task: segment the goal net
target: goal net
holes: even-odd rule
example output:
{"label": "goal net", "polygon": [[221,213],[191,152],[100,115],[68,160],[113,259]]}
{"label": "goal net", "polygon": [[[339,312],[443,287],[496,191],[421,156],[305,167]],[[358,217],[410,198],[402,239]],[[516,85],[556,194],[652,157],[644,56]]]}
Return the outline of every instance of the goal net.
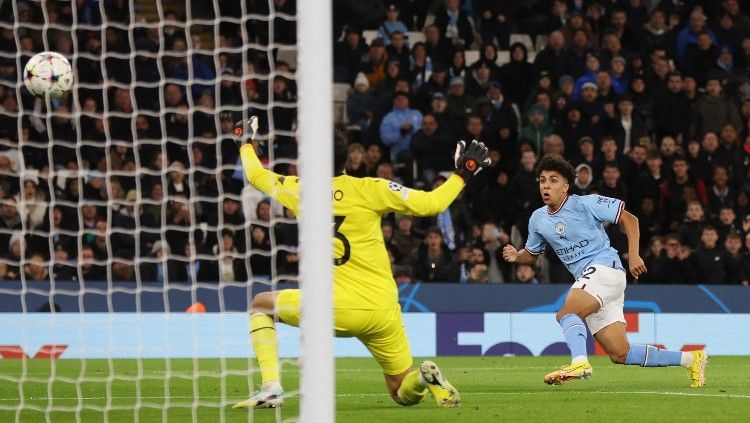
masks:
{"label": "goal net", "polygon": [[[297,137],[297,122],[311,134],[321,129],[297,117],[298,74],[297,57],[297,12],[294,0],[96,1],[65,2],[0,1],[0,285],[0,421],[155,421],[296,420],[300,413],[298,389],[300,342],[298,329],[279,326],[282,379],[289,397],[283,409],[264,414],[231,411],[231,404],[247,397],[259,385],[259,374],[249,343],[247,308],[254,293],[298,285],[300,268],[310,269],[310,259],[300,261],[298,238],[305,239],[305,229],[289,211],[246,184],[232,133],[233,124],[257,114],[262,122],[256,145],[263,163],[282,174],[299,174],[296,160],[307,136]],[[40,51],[56,51],[68,57],[75,73],[75,86],[59,100],[33,98],[23,87],[21,71],[27,59]],[[302,216],[311,225],[326,228],[323,244],[330,243],[330,212],[322,218]],[[325,266],[319,264],[308,274],[325,275]],[[308,172],[330,175],[308,165]]]}

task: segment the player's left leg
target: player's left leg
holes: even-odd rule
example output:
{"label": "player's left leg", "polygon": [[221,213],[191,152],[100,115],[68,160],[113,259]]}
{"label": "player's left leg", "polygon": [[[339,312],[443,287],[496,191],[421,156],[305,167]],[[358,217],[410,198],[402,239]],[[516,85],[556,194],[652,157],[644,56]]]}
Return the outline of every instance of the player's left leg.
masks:
{"label": "player's left leg", "polygon": [[261,293],[254,296],[250,305],[250,314],[249,329],[252,347],[255,354],[261,374],[261,388],[247,399],[236,404],[232,408],[274,408],[283,404],[283,390],[280,379],[278,352],[278,342],[275,324],[275,317],[282,319],[285,323],[296,326],[299,320],[299,290],[281,290],[283,291]]}
{"label": "player's left leg", "polygon": [[661,349],[651,345],[630,345],[627,339],[625,323],[619,321],[610,324],[597,332],[594,337],[615,364],[638,365],[645,367],[682,366],[687,369],[691,382],[691,386],[696,388],[705,385],[705,371],[707,356],[704,350],[687,352],[676,351]]}
{"label": "player's left leg", "polygon": [[391,396],[396,403],[407,406],[417,404],[426,396],[428,392],[432,394],[438,406],[445,407],[454,407],[459,405],[460,400],[458,392],[445,378],[437,365],[431,361],[421,363],[420,368],[416,370],[411,367],[413,362],[399,307],[392,310],[373,310],[371,317],[366,320],[372,323],[357,335],[378,362],[383,370],[388,391]]}
{"label": "player's left leg", "polygon": [[590,293],[575,285],[570,289],[563,306],[558,312],[556,317],[563,331],[564,336],[571,353],[571,364],[564,366],[559,370],[547,374],[544,379],[545,383],[552,385],[560,385],[574,379],[587,379],[591,377],[593,370],[587,359],[587,331],[583,319],[600,309],[600,302]]}

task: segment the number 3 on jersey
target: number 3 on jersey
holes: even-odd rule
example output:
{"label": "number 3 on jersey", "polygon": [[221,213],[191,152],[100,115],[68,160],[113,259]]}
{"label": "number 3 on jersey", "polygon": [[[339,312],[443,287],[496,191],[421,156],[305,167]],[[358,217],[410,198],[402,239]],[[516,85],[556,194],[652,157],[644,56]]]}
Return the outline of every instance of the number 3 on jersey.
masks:
{"label": "number 3 on jersey", "polygon": [[334,257],[334,265],[337,266],[343,265],[349,261],[351,254],[351,247],[349,241],[343,233],[339,232],[339,230],[344,221],[347,216],[334,216],[334,238],[342,242],[343,248],[343,254],[339,258]]}

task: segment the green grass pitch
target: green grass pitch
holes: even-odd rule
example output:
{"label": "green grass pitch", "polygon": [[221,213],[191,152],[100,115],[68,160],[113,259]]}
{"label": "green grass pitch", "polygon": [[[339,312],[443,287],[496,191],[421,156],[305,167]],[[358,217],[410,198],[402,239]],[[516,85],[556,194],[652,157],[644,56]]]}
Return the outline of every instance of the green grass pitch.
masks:
{"label": "green grass pitch", "polygon": [[[456,409],[438,409],[430,396],[415,407],[398,407],[386,394],[382,375],[373,359],[337,359],[336,420],[343,422],[507,422],[570,421],[623,422],[750,421],[750,359],[743,357],[712,357],[709,361],[707,387],[691,390],[684,368],[648,368],[617,366],[600,357],[593,358],[594,376],[590,381],[574,381],[561,387],[550,387],[543,384],[543,376],[566,361],[567,357],[441,357],[437,360],[448,379],[461,391],[462,405]],[[219,421],[222,416],[227,421],[269,422],[298,416],[298,397],[290,397],[280,410],[259,410],[249,413],[231,409],[231,404],[247,395],[252,380],[246,375],[249,360],[147,360],[104,360],[5,360],[0,360],[0,422],[74,421],[92,422],[173,421]],[[288,392],[298,388],[298,367],[284,362],[282,378]],[[23,373],[26,380],[20,387],[17,381]],[[18,415],[15,410],[21,403],[22,396],[24,406]],[[227,395],[222,403],[222,390]]]}

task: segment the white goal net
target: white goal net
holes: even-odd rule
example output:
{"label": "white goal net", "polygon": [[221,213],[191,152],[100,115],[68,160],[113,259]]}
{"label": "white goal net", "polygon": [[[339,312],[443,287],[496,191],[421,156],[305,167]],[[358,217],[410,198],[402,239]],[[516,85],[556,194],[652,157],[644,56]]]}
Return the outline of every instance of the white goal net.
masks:
{"label": "white goal net", "polygon": [[[0,328],[0,421],[214,421],[258,419],[258,413],[237,413],[229,407],[256,389],[260,379],[248,340],[247,305],[253,293],[297,284],[299,269],[297,217],[246,184],[231,131],[235,122],[259,115],[258,152],[268,167],[285,174],[297,173],[297,12],[294,0],[82,1],[70,2],[0,1]],[[21,70],[28,59],[40,51],[56,51],[68,57],[75,74],[75,86],[59,100],[37,99],[23,88]],[[299,413],[297,393],[299,340],[297,329],[279,328],[282,377],[290,397],[283,410],[264,414],[261,419],[294,420]]]}

